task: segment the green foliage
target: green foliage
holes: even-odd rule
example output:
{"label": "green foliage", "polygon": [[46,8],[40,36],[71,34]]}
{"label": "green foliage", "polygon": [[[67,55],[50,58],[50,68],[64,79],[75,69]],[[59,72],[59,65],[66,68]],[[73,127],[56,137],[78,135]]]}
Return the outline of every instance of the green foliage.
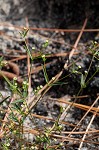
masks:
{"label": "green foliage", "polygon": [[[8,117],[9,122],[10,123],[6,125],[10,130],[10,131],[9,135],[5,135],[7,136],[11,135],[12,137],[11,136],[12,139],[15,138],[15,141],[19,142],[19,147],[21,150],[25,146],[22,144],[27,142],[24,142],[23,139],[23,124],[25,119],[29,114],[31,117],[31,113],[29,109],[27,104],[28,94],[28,89],[29,85],[27,81],[23,81],[22,86],[20,87],[17,82],[17,78],[15,76],[11,82],[7,77],[3,75],[3,76],[5,80],[8,84],[12,93],[17,95],[17,97],[13,102],[12,101],[10,106],[8,106],[10,110],[10,113]],[[43,71],[45,80],[48,85],[51,86],[66,84],[68,83],[66,83],[61,81],[62,79],[67,77],[72,74],[79,75],[80,77],[80,82],[79,80],[80,86],[80,88],[78,94],[79,95],[82,89],[86,88],[91,79],[94,77],[97,72],[99,72],[99,67],[97,67],[97,69],[90,79],[87,79],[90,69],[91,65],[89,67],[87,72],[86,69],[83,73],[81,70],[81,66],[76,66],[74,62],[73,63],[71,67],[71,73],[64,77],[53,83],[49,84],[49,77],[47,73],[46,65],[45,65],[47,58],[46,60],[46,55],[41,52],[41,56],[38,56],[42,59],[43,63]],[[53,150],[53,148],[49,148],[49,146],[51,146],[53,140],[51,136],[52,133],[61,133],[62,129],[63,131],[63,126],[59,122],[60,117],[63,111],[63,107],[61,107],[60,113],[55,122],[51,128],[45,128],[45,130],[35,137],[35,142],[27,146],[27,143],[26,145],[28,150],[29,149],[36,149],[37,147],[37,145],[45,150]],[[30,50],[27,43],[26,39],[29,29],[24,28],[24,29],[20,34],[21,36],[24,40],[25,45],[23,46],[31,60],[32,62],[34,59],[32,55],[32,51],[36,49],[34,47]],[[91,59],[95,59],[99,60],[99,47],[97,43],[95,42],[93,42],[91,47],[89,49],[92,54],[93,54],[93,58]],[[9,150],[11,145],[10,140],[7,139],[9,138],[5,138],[5,140],[2,144],[2,148],[5,150]],[[44,86],[40,85],[33,91],[36,96],[38,95],[39,89],[40,91],[43,87]],[[0,97],[2,98],[2,101],[0,101],[0,106],[10,98],[10,96],[8,96],[5,98],[4,99],[1,93]],[[42,44],[42,48],[40,49],[46,49],[49,44],[49,41],[47,40]],[[3,61],[3,57],[0,57],[0,69],[7,63]],[[63,143],[59,143],[57,146],[57,148],[61,148],[61,147]],[[52,78],[53,82],[55,79],[53,76]],[[17,124],[17,128],[15,128],[16,126]],[[5,134],[7,134],[6,131]]]}

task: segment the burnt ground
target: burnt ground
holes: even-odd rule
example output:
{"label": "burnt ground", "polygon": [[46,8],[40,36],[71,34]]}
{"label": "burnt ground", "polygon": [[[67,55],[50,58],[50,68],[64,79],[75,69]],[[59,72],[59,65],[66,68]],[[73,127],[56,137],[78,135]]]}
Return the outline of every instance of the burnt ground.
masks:
{"label": "burnt ground", "polygon": [[[53,0],[47,1],[41,0],[31,0],[24,1],[22,0],[1,0],[0,11],[0,54],[7,55],[3,57],[7,60],[12,59],[11,55],[20,55],[25,53],[25,50],[23,48],[23,41],[18,41],[19,36],[19,32],[16,28],[12,29],[7,25],[12,24],[18,26],[26,26],[26,18],[28,18],[28,23],[30,27],[37,28],[77,29],[81,29],[83,25],[85,19],[88,18],[86,29],[99,29],[99,1],[89,0],[91,1],[66,0],[68,1],[62,0],[63,1]],[[51,98],[56,98],[69,97],[73,97],[78,94],[79,90],[81,86],[81,74],[72,73],[73,69],[77,70],[79,65],[82,67],[78,70],[84,75],[86,70],[87,72],[89,67],[91,63],[91,66],[86,80],[92,79],[88,83],[86,87],[82,89],[79,95],[81,96],[88,95],[84,98],[75,99],[77,103],[86,105],[91,106],[99,94],[99,64],[99,60],[95,58],[92,61],[92,55],[89,51],[89,47],[93,46],[92,42],[94,41],[99,42],[99,32],[84,32],[78,44],[76,52],[80,52],[76,55],[73,55],[72,59],[70,60],[69,64],[73,64],[68,69],[64,69],[62,74],[60,78],[62,83],[52,86],[50,90],[46,94],[41,101],[39,101],[35,108],[34,107],[33,112],[39,115],[47,116],[56,119],[60,112],[61,105],[56,102],[51,100]],[[70,52],[78,36],[78,32],[67,32],[56,30],[58,31],[31,30],[28,36],[28,42],[30,49],[34,47],[37,49],[33,52],[40,52],[42,48],[42,44],[44,43],[46,39],[49,39],[49,44],[47,48],[42,50],[42,53],[47,54]],[[62,70],[66,61],[68,60],[68,56],[64,57],[58,56],[60,57],[53,57],[47,58],[46,63],[53,62],[47,66],[47,71],[49,80]],[[64,120],[76,125],[85,113],[85,111],[81,109],[73,107],[68,113],[68,115]],[[43,71],[42,70],[37,73],[32,75],[32,88],[35,89],[40,85],[44,85],[46,84]],[[99,149],[99,136],[97,138],[91,139],[91,143],[84,143],[82,150],[86,150]],[[24,58],[23,60],[16,61],[20,68],[20,75],[22,76],[27,73],[27,62]],[[81,130],[85,131],[92,117],[92,113],[89,113],[83,121]],[[52,124],[48,121],[36,119],[34,120],[39,128],[43,128],[45,126],[49,126]],[[99,115],[97,115],[94,120],[90,128],[99,130]],[[74,149],[78,149],[79,145],[78,143],[74,144],[69,142],[65,143],[70,147],[64,147],[64,149],[70,150]],[[9,90],[5,82],[1,80],[1,86],[0,88],[1,92],[6,91],[6,96]],[[43,63],[41,58],[33,60],[33,67],[41,66]],[[66,125],[64,127],[64,131],[71,131],[73,128]],[[82,135],[76,135],[72,137],[82,138]],[[93,75],[97,69],[98,70],[94,77]],[[70,99],[71,103],[75,98]],[[4,22],[6,22],[7,26],[5,26]],[[95,50],[99,51],[99,48],[95,49]],[[93,142],[97,142],[98,144],[94,144]],[[94,106],[97,107],[98,103]],[[14,38],[8,38],[12,36]],[[94,133],[93,136],[97,136]],[[79,58],[78,62],[76,60]],[[69,73],[70,75],[66,77]],[[88,135],[86,139],[88,140]]]}

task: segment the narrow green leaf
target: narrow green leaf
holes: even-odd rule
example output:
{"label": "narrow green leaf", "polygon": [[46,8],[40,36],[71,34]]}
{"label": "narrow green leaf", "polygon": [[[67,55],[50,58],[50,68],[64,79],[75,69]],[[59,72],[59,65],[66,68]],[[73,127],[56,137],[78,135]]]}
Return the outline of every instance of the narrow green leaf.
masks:
{"label": "narrow green leaf", "polygon": [[27,45],[22,46],[24,47],[24,48],[27,52],[31,59],[32,61],[33,59],[33,58],[29,49]]}
{"label": "narrow green leaf", "polygon": [[43,64],[43,68],[44,76],[47,84],[49,81],[48,75],[46,69],[46,68]]}
{"label": "narrow green leaf", "polygon": [[30,29],[26,29],[26,30],[21,31],[23,32],[19,32],[22,38],[25,38],[29,30]]}
{"label": "narrow green leaf", "polygon": [[3,60],[3,56],[1,56],[0,59],[0,64]]}
{"label": "narrow green leaf", "polygon": [[14,101],[10,104],[16,104],[24,102],[24,100],[23,99],[19,99]]}
{"label": "narrow green leaf", "polygon": [[24,30],[23,34],[23,38],[25,38],[26,37],[29,30],[29,29],[25,30]]}
{"label": "narrow green leaf", "polygon": [[7,97],[0,102],[0,105],[7,100],[10,96]]}
{"label": "narrow green leaf", "polygon": [[7,77],[2,74],[3,77],[10,86],[13,87],[12,83],[10,81]]}
{"label": "narrow green leaf", "polygon": [[57,82],[52,84],[51,85],[51,86],[56,85],[63,85],[68,83],[64,82]]}
{"label": "narrow green leaf", "polygon": [[81,76],[81,88],[85,88],[86,86],[85,81],[85,77],[82,73]]}
{"label": "narrow green leaf", "polygon": [[19,121],[17,117],[16,117],[12,112],[9,116],[11,120],[13,120],[15,122],[19,123]]}

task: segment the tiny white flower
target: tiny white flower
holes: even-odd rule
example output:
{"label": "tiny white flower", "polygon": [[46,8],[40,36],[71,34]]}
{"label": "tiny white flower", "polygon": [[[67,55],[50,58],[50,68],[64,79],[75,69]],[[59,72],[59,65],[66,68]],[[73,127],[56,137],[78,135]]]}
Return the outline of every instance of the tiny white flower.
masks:
{"label": "tiny white flower", "polygon": [[17,77],[14,77],[13,80],[17,80]]}
{"label": "tiny white flower", "polygon": [[97,44],[96,40],[94,43]]}
{"label": "tiny white flower", "polygon": [[55,80],[55,77],[52,77],[52,80]]}
{"label": "tiny white flower", "polygon": [[6,143],[6,146],[9,147],[10,145],[10,143]]}
{"label": "tiny white flower", "polygon": [[45,58],[45,55],[42,55],[42,58]]}
{"label": "tiny white flower", "polygon": [[38,85],[37,90],[40,90],[40,87]]}
{"label": "tiny white flower", "polygon": [[62,127],[62,125],[59,125],[60,130]]}
{"label": "tiny white flower", "polygon": [[78,68],[80,69],[81,67],[79,64]]}
{"label": "tiny white flower", "polygon": [[43,87],[41,84],[40,86],[41,90]]}
{"label": "tiny white flower", "polygon": [[15,86],[17,86],[17,83],[15,83]]}
{"label": "tiny white flower", "polygon": [[22,103],[21,107],[24,108],[24,105]]}
{"label": "tiny white flower", "polygon": [[29,29],[25,27],[22,29],[27,30]]}
{"label": "tiny white flower", "polygon": [[35,92],[37,92],[36,88],[34,91]]}
{"label": "tiny white flower", "polygon": [[75,70],[74,73],[78,73],[79,72]]}
{"label": "tiny white flower", "polygon": [[46,40],[46,44],[47,43],[50,41]]}
{"label": "tiny white flower", "polygon": [[35,47],[32,47],[32,50],[35,50]]}
{"label": "tiny white flower", "polygon": [[85,74],[89,73],[87,72],[89,71],[85,70]]}
{"label": "tiny white flower", "polygon": [[60,146],[63,146],[63,143],[61,141]]}

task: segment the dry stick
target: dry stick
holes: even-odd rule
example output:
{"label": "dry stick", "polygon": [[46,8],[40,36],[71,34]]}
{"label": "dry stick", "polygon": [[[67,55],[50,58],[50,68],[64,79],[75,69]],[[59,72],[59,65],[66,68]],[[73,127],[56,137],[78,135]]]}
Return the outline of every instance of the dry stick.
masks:
{"label": "dry stick", "polygon": [[9,61],[11,62],[18,61],[19,60],[26,59],[28,57],[25,55],[21,55],[23,56],[17,56],[17,58],[14,58]]}
{"label": "dry stick", "polygon": [[[39,30],[43,31],[41,30],[46,31],[51,31],[54,32],[52,31],[65,32],[79,32],[82,30],[78,29],[64,29],[50,28],[36,28],[30,27],[30,30],[41,31]],[[20,29],[18,30],[23,30],[24,26],[18,26],[11,24],[9,24],[5,22],[1,23],[0,22],[0,26],[2,26],[10,29],[11,30]],[[84,29],[84,32],[99,32],[99,29]]]}
{"label": "dry stick", "polygon": [[[27,51],[27,56],[28,70],[28,84],[29,82],[28,89],[28,101],[30,101],[31,97],[31,88],[32,90],[31,85],[31,70],[30,57]],[[26,26],[28,30],[29,28],[29,24],[27,16],[26,18]],[[26,41],[28,45],[28,38]]]}
{"label": "dry stick", "polygon": [[[68,141],[71,142],[69,141],[76,142],[80,142],[81,140],[82,139],[68,137],[60,135],[55,134],[51,134],[50,136],[58,139],[58,138],[62,140],[62,142],[64,141]],[[92,144],[98,144],[99,146],[99,142],[96,142],[88,140],[84,140],[85,143],[92,143],[90,144],[94,143]]]}
{"label": "dry stick", "polygon": [[24,52],[19,50],[13,49],[6,49],[6,53],[7,52],[11,53],[15,51],[16,52],[20,54],[27,54]]}
{"label": "dry stick", "polygon": [[[63,52],[63,53],[48,54],[48,55],[46,55],[47,58],[49,58],[49,57],[64,57],[69,55],[69,53]],[[22,55],[17,57],[18,58],[10,59],[10,62],[14,62],[15,61],[21,60],[27,58],[27,56],[26,55]],[[39,57],[40,55],[39,53],[32,53],[32,56],[34,59],[35,57]],[[74,55],[76,55],[79,54],[79,52],[75,52]],[[15,57],[16,57],[16,56]]]}
{"label": "dry stick", "polygon": [[99,134],[95,135],[94,136],[92,135],[87,137],[86,139],[89,139],[90,137],[90,140],[95,140],[93,139],[99,138]]}
{"label": "dry stick", "polygon": [[[15,56],[11,55],[9,56],[4,54],[0,54],[0,56],[11,57],[14,59],[10,59],[9,62],[12,62],[20,60],[27,58],[27,55],[23,55],[19,56],[20,55]],[[61,52],[63,53],[59,53],[49,54],[45,56],[47,57],[64,57],[69,55],[69,53],[67,52]],[[40,54],[38,53],[32,53],[33,58],[40,56]],[[78,55],[80,53],[78,52],[74,52],[74,55]],[[89,52],[85,51],[87,55],[88,54],[92,54],[92,53],[88,51]]]}
{"label": "dry stick", "polygon": [[[58,120],[60,121],[64,120],[67,110],[71,107],[71,105],[78,108],[85,110],[87,110],[91,107],[79,104],[66,101],[61,100],[57,100],[57,102],[62,103],[68,104],[68,105],[64,111],[61,115],[60,119]],[[98,109],[94,107],[91,111],[93,114],[96,109],[98,113],[99,111],[99,109]],[[99,116],[99,113],[95,114],[98,116]]]}
{"label": "dry stick", "polygon": [[78,98],[82,98],[91,97],[88,95],[83,95],[79,96],[75,96],[71,97],[71,99]]}
{"label": "dry stick", "polygon": [[[86,105],[75,103],[72,104],[72,103],[73,102],[69,102],[64,99],[65,98],[60,98],[58,101],[56,98],[57,102],[62,103],[64,103],[69,105],[73,104],[72,105],[75,107],[85,110],[87,110],[91,107]],[[92,114],[93,113],[97,112],[95,111],[99,112],[99,108],[93,107],[91,110]],[[99,113],[96,114],[99,115]]]}
{"label": "dry stick", "polygon": [[[82,30],[78,29],[58,29],[44,28],[29,28],[32,30],[37,30],[35,31],[39,30],[37,31],[41,30],[48,31],[52,31],[65,32],[80,32]],[[99,32],[99,29],[85,29],[84,32]]]}
{"label": "dry stick", "polygon": [[[7,62],[8,67],[12,69],[13,73],[15,73],[18,77],[19,75],[19,71],[20,73],[19,68],[20,67],[16,64],[12,62],[8,61]],[[5,65],[5,67],[6,67],[6,66]]]}
{"label": "dry stick", "polygon": [[[86,136],[88,133],[88,131],[92,123],[96,116],[97,112],[97,109],[96,111],[93,115],[90,121],[88,126],[87,127],[85,134],[83,136],[82,140],[78,149],[78,150],[82,150],[81,149],[83,145],[84,139],[85,141]],[[98,108],[99,110],[99,105]]]}
{"label": "dry stick", "polygon": [[[92,131],[86,131],[88,132],[84,131],[73,132],[73,135],[77,135],[75,134],[79,135],[80,134],[81,135],[86,133],[87,134],[99,133],[99,130],[96,130]],[[27,132],[34,134],[35,134],[34,131],[38,132],[37,131],[36,129],[31,129],[26,126],[22,126],[24,127],[24,131]],[[68,134],[72,131],[67,131],[65,132],[60,132],[63,134]],[[51,132],[54,133],[54,131]],[[85,139],[84,138],[84,140],[85,140]]]}
{"label": "dry stick", "polygon": [[[32,116],[40,119],[50,120],[50,121],[55,123],[56,120],[51,118],[39,115],[35,114],[31,114]],[[68,126],[75,127],[75,125],[64,121],[60,121],[61,124],[70,125]]]}
{"label": "dry stick", "polygon": [[21,55],[23,56],[17,55],[11,55],[0,53],[0,56],[12,58],[10,57],[15,58],[17,58],[25,56],[26,59],[26,55]]}
{"label": "dry stick", "polygon": [[87,18],[86,18],[82,28],[80,33],[74,45],[74,47],[70,53],[69,57],[69,61],[71,59],[74,53],[74,52],[77,48],[77,46],[79,42],[84,30],[87,23]]}
{"label": "dry stick", "polygon": [[[86,134],[99,133],[99,130],[95,130],[91,131],[86,131],[88,132],[84,131],[73,132],[73,134],[77,134],[77,135],[81,134],[85,134],[86,132]],[[66,134],[71,133],[71,131],[67,131],[65,132],[66,131],[60,133]]]}
{"label": "dry stick", "polygon": [[[57,102],[67,104],[70,106],[72,105],[72,106],[85,110],[87,110],[91,107],[89,106],[76,103],[71,103],[73,102],[65,101],[67,100],[63,97],[64,98],[55,99],[57,98],[48,98],[51,100],[55,100]],[[93,107],[90,112],[95,113],[96,111],[99,112],[99,108]],[[64,120],[62,119],[64,116],[64,114],[63,116],[64,112],[66,113],[66,111],[65,111],[64,111],[61,117],[63,117],[59,120]],[[97,116],[99,116],[99,113],[96,113]],[[66,109],[67,111],[67,108]]]}
{"label": "dry stick", "polygon": [[5,71],[0,71],[0,78],[3,78],[3,75],[7,77],[8,79],[13,80],[14,76],[15,77],[17,78],[17,82],[21,85],[23,81],[23,79],[18,77],[16,74]]}
{"label": "dry stick", "polygon": [[[83,26],[79,34],[75,43],[73,47],[74,47],[71,51],[69,55],[69,60],[71,60],[71,59],[74,54],[74,52],[77,48],[77,46],[82,35],[84,30],[87,23],[87,17],[84,22]],[[67,68],[68,60],[67,60],[64,66],[65,70]]]}
{"label": "dry stick", "polygon": [[99,99],[99,95],[96,100],[94,102],[89,109],[82,118],[78,123],[76,126],[71,132],[68,136],[69,137],[75,130],[78,126],[79,125],[80,125],[83,120],[91,110],[96,103],[97,103]]}

